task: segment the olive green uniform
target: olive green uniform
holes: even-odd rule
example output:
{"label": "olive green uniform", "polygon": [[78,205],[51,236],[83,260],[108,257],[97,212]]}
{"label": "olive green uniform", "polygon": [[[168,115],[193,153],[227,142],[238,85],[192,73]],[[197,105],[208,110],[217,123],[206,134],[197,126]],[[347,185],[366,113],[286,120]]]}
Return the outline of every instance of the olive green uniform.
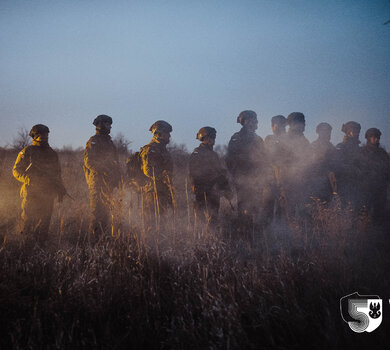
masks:
{"label": "olive green uniform", "polygon": [[285,173],[285,183],[286,195],[290,214],[296,213],[296,210],[300,211],[303,209],[309,198],[310,189],[308,185],[309,168],[311,165],[312,155],[310,143],[304,135],[303,133],[294,133],[289,130],[286,135],[285,142],[286,149],[289,153],[289,158]]}
{"label": "olive green uniform", "polygon": [[371,215],[376,219],[382,220],[385,216],[387,203],[387,192],[390,181],[390,156],[382,147],[372,147],[367,145],[361,148],[361,153],[363,168],[363,174],[362,179],[363,186],[364,204]]}
{"label": "olive green uniform", "polygon": [[336,150],[336,147],[329,141],[326,142],[318,139],[311,143],[311,149],[313,156],[313,161],[311,166],[309,179],[310,193],[311,196],[327,202],[331,199],[333,190],[329,181],[329,173],[334,171],[332,161],[334,158]]}
{"label": "olive green uniform", "polygon": [[33,146],[27,146],[19,153],[13,168],[13,174],[16,179],[23,183],[20,193],[22,200],[22,219],[23,223],[22,232],[27,234],[32,233],[38,234],[41,239],[47,238],[54,202],[56,195],[61,201],[66,192],[61,177],[61,170],[57,153],[47,144],[43,145],[33,142]]}
{"label": "olive green uniform", "polygon": [[164,215],[167,209],[173,205],[173,186],[172,182],[173,164],[171,156],[167,149],[165,144],[160,143],[154,138],[150,143],[141,148],[140,154],[142,163],[142,171],[146,177],[145,182],[141,187],[144,213],[147,217],[147,219],[152,219],[155,212],[158,215]]}
{"label": "olive green uniform", "polygon": [[265,207],[266,215],[276,217],[280,217],[286,210],[286,195],[285,191],[286,181],[286,168],[289,163],[289,160],[291,155],[285,144],[286,133],[278,136],[274,135],[267,135],[264,141],[266,151],[269,162],[270,172],[272,169],[272,174],[270,178],[268,189],[265,200]]}
{"label": "olive green uniform", "polygon": [[263,139],[254,132],[249,132],[243,128],[233,135],[228,145],[228,151],[226,160],[228,169],[232,175],[237,194],[238,210],[240,215],[254,215],[258,213],[262,205],[262,199],[263,185],[268,182],[267,175],[267,160]]}
{"label": "olive green uniform", "polygon": [[114,188],[119,185],[120,177],[120,171],[117,150],[109,135],[101,134],[96,134],[88,140],[84,153],[84,172],[89,191],[91,214],[90,227],[90,231],[95,232],[98,230],[106,230],[111,223],[112,195]]}
{"label": "olive green uniform", "polygon": [[363,164],[359,145],[361,141],[347,137],[344,137],[344,141],[336,146],[336,150],[332,164],[337,181],[338,192],[343,203],[345,205],[351,204],[354,209],[359,209],[362,205],[362,198],[361,194],[363,190],[362,182],[363,170]]}
{"label": "olive green uniform", "polygon": [[220,202],[221,191],[230,191],[228,181],[226,176],[226,172],[222,166],[221,162],[217,153],[213,150],[211,146],[202,143],[199,147],[195,148],[190,157],[189,165],[189,169],[191,185],[192,190],[195,195],[194,210],[197,216],[202,218],[204,217],[213,224],[216,224],[218,220],[218,214]]}

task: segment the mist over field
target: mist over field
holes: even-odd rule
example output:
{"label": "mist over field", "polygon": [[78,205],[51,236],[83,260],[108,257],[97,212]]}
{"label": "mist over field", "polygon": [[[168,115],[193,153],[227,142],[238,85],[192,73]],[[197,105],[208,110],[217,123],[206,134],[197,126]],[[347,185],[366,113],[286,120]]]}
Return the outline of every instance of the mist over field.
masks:
{"label": "mist over field", "polygon": [[[195,219],[192,209],[193,196],[190,192],[187,172],[188,152],[176,146],[170,148],[174,161],[174,184],[176,211],[168,214],[167,224],[157,230],[143,221],[139,196],[125,184],[115,192],[113,203],[113,226],[97,243],[88,233],[89,208],[88,192],[82,168],[83,151],[58,150],[64,183],[73,200],[66,198],[62,204],[55,203],[49,238],[44,246],[34,244],[18,233],[20,204],[18,183],[12,178],[11,170],[18,150],[3,151],[0,182],[1,193],[0,208],[0,303],[2,328],[0,342],[2,348],[48,347],[67,348],[240,348],[288,349],[308,346],[321,349],[354,347],[371,344],[374,336],[377,345],[388,343],[387,304],[384,310],[382,325],[373,333],[359,339],[341,319],[338,299],[357,290],[361,294],[377,294],[386,300],[390,286],[386,269],[389,265],[389,222],[378,226],[366,213],[343,207],[337,199],[328,204],[313,200],[306,216],[295,215],[289,222],[282,219],[271,220],[268,225],[254,226],[245,233],[237,231],[237,212],[222,198],[220,216],[221,228],[216,230]],[[127,154],[122,154],[120,159],[123,172]]]}

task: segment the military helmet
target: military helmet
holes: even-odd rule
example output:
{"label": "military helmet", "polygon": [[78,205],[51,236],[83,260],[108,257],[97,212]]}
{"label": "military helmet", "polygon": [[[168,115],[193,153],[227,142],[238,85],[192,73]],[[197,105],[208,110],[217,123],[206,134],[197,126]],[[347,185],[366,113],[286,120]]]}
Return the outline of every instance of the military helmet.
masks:
{"label": "military helmet", "polygon": [[341,131],[345,133],[348,133],[348,131],[353,130],[358,130],[360,133],[361,127],[362,126],[358,123],[354,121],[350,121],[342,125]]}
{"label": "military helmet", "polygon": [[200,141],[204,141],[204,138],[207,137],[215,137],[216,135],[216,129],[212,127],[206,126],[207,127],[202,127],[198,132],[196,136],[196,140],[197,139]]}
{"label": "military helmet", "polygon": [[287,124],[290,125],[296,123],[305,123],[305,117],[303,113],[299,112],[293,112],[289,114],[287,118]]}
{"label": "military helmet", "polygon": [[275,125],[275,124],[283,126],[285,126],[287,122],[287,119],[282,115],[277,115],[273,117],[272,117],[271,121],[271,125]]}
{"label": "military helmet", "polygon": [[157,132],[161,131],[170,133],[173,130],[171,125],[167,122],[162,120],[159,120],[152,124],[152,125],[149,130],[150,131],[154,134]]}
{"label": "military helmet", "polygon": [[379,129],[375,128],[371,128],[367,130],[365,134],[365,138],[367,139],[373,136],[379,138],[380,138],[382,133],[381,132]]}
{"label": "military helmet", "polygon": [[29,136],[31,136],[33,139],[36,135],[40,135],[44,133],[48,133],[50,132],[48,127],[46,125],[40,124],[35,124],[30,131]]}
{"label": "military helmet", "polygon": [[98,126],[96,125],[100,122],[110,122],[108,123],[112,124],[112,118],[106,115],[102,115],[104,114],[100,115],[99,115],[94,119],[93,124],[93,125]]}
{"label": "military helmet", "polygon": [[321,122],[323,123],[318,124],[316,128],[316,133],[319,134],[322,132],[330,132],[332,130],[332,126],[329,124],[325,122]]}
{"label": "military helmet", "polygon": [[255,112],[251,110],[244,110],[246,111],[242,111],[237,118],[237,123],[239,123],[242,125],[244,125],[245,121],[248,120],[256,120],[257,122],[257,116],[256,112]]}

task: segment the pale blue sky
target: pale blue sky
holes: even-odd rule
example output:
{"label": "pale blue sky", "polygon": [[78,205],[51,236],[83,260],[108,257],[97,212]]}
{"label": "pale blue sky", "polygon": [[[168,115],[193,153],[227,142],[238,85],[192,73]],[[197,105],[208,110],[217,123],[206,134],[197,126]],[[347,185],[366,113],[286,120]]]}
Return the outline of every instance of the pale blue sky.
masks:
{"label": "pale blue sky", "polygon": [[92,121],[97,114],[109,114],[114,120],[112,135],[121,132],[138,148],[150,140],[149,126],[156,120],[165,119],[173,125],[172,141],[186,144],[190,150],[197,145],[195,134],[200,127],[208,125],[217,128],[217,144],[225,144],[239,127],[235,118],[243,109],[254,109],[259,115],[259,135],[264,137],[271,132],[270,119],[273,115],[301,111],[307,116],[307,136],[311,140],[315,139],[315,125],[326,120],[334,127],[332,142],[337,143],[343,138],[340,129],[343,122],[354,120],[362,124],[363,134],[368,127],[378,127],[383,131],[382,142],[390,149],[390,58],[390,25],[382,25],[390,16],[390,3],[386,0],[336,0],[180,1],[34,1],[0,0],[0,146],[10,143],[20,127],[30,128],[33,124],[42,123],[51,127],[50,142],[55,148],[65,145],[82,146],[94,132]]}

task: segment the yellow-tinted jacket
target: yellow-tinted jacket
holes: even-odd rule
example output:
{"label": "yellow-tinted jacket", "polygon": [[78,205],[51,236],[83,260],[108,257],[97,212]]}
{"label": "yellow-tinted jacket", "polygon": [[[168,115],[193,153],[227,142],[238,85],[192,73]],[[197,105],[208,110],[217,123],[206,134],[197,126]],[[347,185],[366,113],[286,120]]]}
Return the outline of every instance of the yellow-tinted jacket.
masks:
{"label": "yellow-tinted jacket", "polygon": [[154,180],[155,178],[156,186],[158,191],[169,190],[168,188],[169,184],[172,184],[173,162],[170,154],[166,148],[166,146],[153,140],[149,144],[145,145],[141,150],[142,170],[144,174],[150,181],[144,186],[144,191],[153,191],[154,187]]}
{"label": "yellow-tinted jacket", "polygon": [[104,135],[96,134],[90,138],[86,144],[86,147],[84,153],[84,172],[88,186],[99,186],[105,184],[111,189],[118,186],[120,179],[120,171],[117,150],[109,135]]}
{"label": "yellow-tinted jacket", "polygon": [[21,190],[21,196],[28,194],[38,193],[53,194],[63,194],[64,186],[61,177],[61,170],[57,153],[49,146],[32,145],[24,148],[18,155],[13,168],[13,176],[19,181],[23,183]]}

